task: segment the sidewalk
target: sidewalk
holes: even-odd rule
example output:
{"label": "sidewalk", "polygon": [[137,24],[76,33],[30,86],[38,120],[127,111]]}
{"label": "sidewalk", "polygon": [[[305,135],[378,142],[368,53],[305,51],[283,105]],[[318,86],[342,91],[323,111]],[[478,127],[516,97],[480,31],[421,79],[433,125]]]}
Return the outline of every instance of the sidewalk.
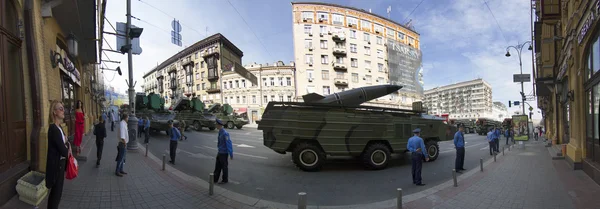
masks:
{"label": "sidewalk", "polygon": [[[168,172],[162,171],[160,165],[145,157],[145,148],[140,143],[140,149],[136,151],[128,151],[124,170],[129,173],[120,178],[114,174],[116,166],[115,160],[117,153],[116,129],[113,133],[108,128],[100,168],[95,168],[96,156],[95,138],[88,143],[85,149],[92,149],[86,162],[80,162],[78,177],[73,180],[65,180],[64,188],[60,205],[60,209],[75,208],[81,209],[108,208],[204,208],[209,209],[232,208],[253,208],[226,198],[217,192],[219,186],[215,185],[215,195],[209,196],[207,189],[187,184],[181,179]],[[15,196],[12,200],[1,208],[12,208],[10,209],[31,208],[33,207],[22,202]],[[47,205],[47,197],[38,207],[44,209]]]}
{"label": "sidewalk", "polygon": [[536,208],[542,209],[593,208],[600,208],[600,200],[594,194],[600,194],[600,186],[593,181],[580,170],[574,171],[564,160],[552,160],[542,140],[525,142],[525,149],[514,147],[511,151],[505,150],[505,155],[500,154],[495,162],[491,161],[488,166],[484,167],[484,172],[480,172],[478,168],[466,168],[471,169],[476,169],[462,175],[472,175],[458,182],[458,187],[449,186],[433,193],[404,204],[404,208],[414,209],[419,208]]}

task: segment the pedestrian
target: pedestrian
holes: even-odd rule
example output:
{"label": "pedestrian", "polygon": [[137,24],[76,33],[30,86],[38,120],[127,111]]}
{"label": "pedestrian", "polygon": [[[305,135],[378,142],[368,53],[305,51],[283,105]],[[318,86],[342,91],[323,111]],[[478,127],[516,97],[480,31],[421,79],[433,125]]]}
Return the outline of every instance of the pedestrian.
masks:
{"label": "pedestrian", "polygon": [[104,140],[107,136],[105,123],[104,121],[104,117],[100,117],[99,119],[99,123],[95,125],[94,130],[93,132],[96,137],[97,157],[96,168],[98,168],[100,164],[100,161],[102,157],[103,148],[104,144]]}
{"label": "pedestrian", "polygon": [[120,121],[119,128],[118,133],[119,131],[119,140],[117,148],[118,152],[116,160],[117,164],[116,166],[115,175],[116,175],[122,178],[123,174],[127,174],[127,173],[123,171],[124,164],[126,156],[126,147],[129,140],[128,129],[127,124],[128,116],[125,112],[121,117],[122,120]]}
{"label": "pedestrian", "polygon": [[507,128],[505,131],[504,136],[505,134],[506,141],[506,145],[510,144],[509,143],[510,135],[511,131],[510,133],[510,128]]}
{"label": "pedestrian", "polygon": [[57,209],[61,199],[66,167],[66,160],[70,152],[71,154],[71,147],[66,138],[65,134],[60,126],[64,119],[64,107],[62,102],[55,100],[51,104],[49,112],[51,122],[49,126],[47,135],[48,139],[48,146],[46,162],[46,171],[45,180],[46,186],[50,191],[47,206],[48,209]]}
{"label": "pedestrian", "polygon": [[171,130],[170,139],[170,144],[169,148],[170,152],[170,156],[171,160],[169,162],[175,165],[176,149],[177,151],[178,140],[181,136],[181,135],[178,129],[173,126],[173,121],[169,120],[168,123],[169,129]]}
{"label": "pedestrian", "polygon": [[114,131],[114,126],[115,122],[119,122],[118,115],[118,113],[115,113],[114,110],[110,110],[112,111],[111,114],[112,114],[111,117],[111,131]]}
{"label": "pedestrian", "polygon": [[429,159],[423,139],[419,136],[421,131],[420,128],[416,128],[413,132],[414,136],[408,139],[407,148],[411,153],[412,165],[412,174],[413,184],[420,186],[426,185],[422,183],[421,172],[422,168],[423,156],[427,162]]}
{"label": "pedestrian", "polygon": [[101,114],[103,121],[107,121],[107,115],[105,110],[102,111],[102,116]]}
{"label": "pedestrian", "polygon": [[460,171],[465,170],[464,167],[465,148],[464,133],[464,127],[460,126],[458,131],[455,133],[454,138],[454,143],[456,150],[455,170],[459,173],[463,173]]}
{"label": "pedestrian", "polygon": [[181,136],[180,140],[187,140],[187,135],[186,137],[184,131],[185,133],[186,125],[185,120],[181,120],[179,124],[179,127],[178,127],[181,134]]}
{"label": "pedestrian", "polygon": [[142,137],[143,129],[144,125],[144,121],[143,118],[139,117],[141,118],[138,121],[137,137],[140,138]]}
{"label": "pedestrian", "polygon": [[533,134],[535,141],[538,141],[538,129],[536,128],[535,127],[533,131],[534,133]]}
{"label": "pedestrian", "polygon": [[145,142],[146,144],[149,143],[149,136],[150,126],[150,122],[149,117],[146,117],[145,120],[144,133],[145,131]]}
{"label": "pedestrian", "polygon": [[489,145],[490,156],[491,154],[492,156],[495,148],[494,134],[493,129],[490,128],[487,134],[487,138]]}
{"label": "pedestrian", "polygon": [[232,142],[229,134],[223,127],[224,123],[220,120],[216,118],[216,128],[219,130],[218,135],[218,140],[217,144],[218,148],[218,153],[216,158],[214,174],[214,183],[217,183],[221,175],[221,171],[223,172],[221,184],[224,184],[228,182],[228,161],[227,157],[229,156],[230,159],[233,160],[233,153]]}
{"label": "pedestrian", "polygon": [[499,141],[501,136],[501,132],[498,127],[495,127],[494,133],[493,137],[495,142],[495,146],[494,148],[495,152],[499,153]]}
{"label": "pedestrian", "polygon": [[77,100],[75,114],[75,129],[74,144],[76,148],[76,153],[75,157],[79,155],[81,151],[81,145],[85,128],[85,113],[83,108],[83,104],[81,100]]}

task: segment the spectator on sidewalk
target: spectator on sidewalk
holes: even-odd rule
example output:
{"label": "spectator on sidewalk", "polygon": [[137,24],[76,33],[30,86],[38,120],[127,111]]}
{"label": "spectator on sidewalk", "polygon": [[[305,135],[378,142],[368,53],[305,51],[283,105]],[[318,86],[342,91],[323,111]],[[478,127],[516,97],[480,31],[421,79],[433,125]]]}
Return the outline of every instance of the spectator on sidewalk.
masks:
{"label": "spectator on sidewalk", "polygon": [[490,128],[488,133],[487,134],[487,138],[489,145],[490,156],[491,154],[492,156],[495,148],[494,134],[493,129]]}
{"label": "spectator on sidewalk", "polygon": [[176,149],[177,151],[178,140],[181,136],[180,132],[179,131],[176,127],[173,127],[173,121],[169,121],[168,124],[169,127],[171,131],[170,140],[170,147],[169,145],[170,152],[170,156],[171,160],[169,162],[175,165]]}
{"label": "spectator on sidewalk", "polygon": [[95,125],[93,132],[93,133],[96,137],[97,157],[96,168],[98,168],[100,164],[100,161],[102,157],[103,148],[104,144],[104,140],[107,136],[105,123],[104,121],[104,117],[100,117],[99,119],[99,123]]}
{"label": "spectator on sidewalk", "polygon": [[456,172],[461,173],[462,170],[467,170],[465,169],[464,168],[465,146],[464,135],[464,128],[461,124],[461,126],[459,126],[459,131],[456,132],[454,136],[454,144],[456,149],[456,153],[455,168]]}
{"label": "spectator on sidewalk", "polygon": [[221,180],[220,184],[224,184],[228,182],[228,161],[227,157],[229,157],[232,161],[233,157],[233,153],[232,142],[229,134],[223,127],[224,123],[220,120],[216,118],[216,128],[219,130],[218,135],[218,153],[216,159],[214,174],[214,183],[217,183],[221,175],[221,171],[223,171],[222,182]]}
{"label": "spectator on sidewalk", "polygon": [[127,125],[128,115],[124,113],[121,117],[121,119],[118,132],[119,132],[119,142],[117,147],[118,151],[117,157],[116,159],[117,163],[115,173],[115,175],[122,177],[124,175],[122,174],[127,174],[127,173],[123,171],[124,164],[126,152],[126,147],[129,140],[128,129]]}
{"label": "spectator on sidewalk", "polygon": [[413,184],[420,186],[426,185],[422,183],[421,175],[423,158],[424,156],[426,161],[429,161],[429,159],[423,139],[420,136],[420,128],[416,128],[418,129],[413,130],[414,136],[408,139],[407,148],[411,153],[412,161],[412,174]]}
{"label": "spectator on sidewalk", "polygon": [[114,119],[113,121],[114,110],[111,110],[108,114],[108,121],[110,122],[111,126],[111,131],[114,131]]}
{"label": "spectator on sidewalk", "polygon": [[146,117],[145,120],[144,133],[145,131],[145,142],[146,144],[149,143],[150,126],[150,122],[149,117]]}
{"label": "spectator on sidewalk", "polygon": [[506,145],[510,144],[509,143],[509,139],[512,138],[512,132],[509,127],[508,130],[507,128],[504,134],[506,139]]}
{"label": "spectator on sidewalk", "polygon": [[61,200],[66,167],[66,160],[70,152],[72,154],[71,147],[66,138],[65,134],[60,126],[64,119],[64,107],[61,101],[53,100],[49,110],[51,123],[48,128],[48,145],[45,180],[46,186],[50,191],[47,207],[49,209],[57,209]]}
{"label": "spectator on sidewalk", "polygon": [[144,125],[144,121],[143,118],[140,117],[139,121],[138,119],[138,124],[137,137],[140,138],[142,137],[143,129]]}
{"label": "spectator on sidewalk", "polygon": [[495,146],[494,148],[495,152],[499,153],[499,142],[501,134],[501,132],[498,127],[495,127],[494,133],[493,136]]}

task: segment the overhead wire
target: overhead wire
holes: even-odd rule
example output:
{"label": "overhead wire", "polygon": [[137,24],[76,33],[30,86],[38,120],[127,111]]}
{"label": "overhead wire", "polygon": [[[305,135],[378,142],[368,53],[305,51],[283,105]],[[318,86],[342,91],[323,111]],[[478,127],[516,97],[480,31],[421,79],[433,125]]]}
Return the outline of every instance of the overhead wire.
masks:
{"label": "overhead wire", "polygon": [[243,21],[253,34],[256,38],[260,44],[265,50],[271,59],[273,59],[273,58],[269,51],[262,42],[252,28],[247,22],[243,16],[240,13],[237,9],[230,1],[231,0],[227,0],[227,1],[241,18],[242,18]]}
{"label": "overhead wire", "polygon": [[499,29],[501,34],[506,42],[508,43],[508,40],[505,35],[499,23],[489,6],[488,2],[484,0],[483,0],[485,5],[486,5],[486,7],[492,16],[495,21],[497,26]]}
{"label": "overhead wire", "polygon": [[421,0],[417,5],[405,18],[403,22],[404,23],[406,23],[407,19],[411,16],[409,15],[412,15],[415,11],[424,1],[425,0]]}
{"label": "overhead wire", "polygon": [[[160,12],[166,15],[175,19],[177,19],[176,17],[167,13],[160,9],[141,0],[137,0],[140,2],[147,5],[147,6],[151,7]],[[180,24],[191,30],[195,31],[197,33],[201,36],[203,36],[200,32],[195,29],[180,22]],[[209,35],[207,34],[203,35],[205,36]]]}

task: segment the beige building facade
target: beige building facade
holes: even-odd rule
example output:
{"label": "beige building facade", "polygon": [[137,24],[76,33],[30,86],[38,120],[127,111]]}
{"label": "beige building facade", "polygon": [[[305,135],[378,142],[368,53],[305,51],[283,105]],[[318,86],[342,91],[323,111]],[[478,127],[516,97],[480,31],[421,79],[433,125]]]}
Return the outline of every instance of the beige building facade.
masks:
{"label": "beige building facade", "polygon": [[222,95],[222,77],[228,74],[239,74],[245,77],[251,75],[247,71],[241,64],[241,59],[244,53],[225,37],[222,34],[218,33],[200,41],[172,56],[148,72],[144,74],[143,78],[144,82],[143,88],[145,93],[155,93],[161,95],[165,100],[165,107],[169,107],[176,98],[184,96],[200,98],[205,104],[224,103]]}
{"label": "beige building facade", "polygon": [[[332,4],[312,2],[313,3],[292,3],[293,17],[293,35],[294,51],[297,74],[298,100],[302,100],[301,96],[310,93],[315,93],[326,95],[346,90],[365,86],[385,84],[396,84],[404,86],[399,92],[368,102],[368,105],[411,108],[412,101],[420,101],[422,97],[422,87],[421,60],[419,34],[409,28],[381,16],[355,8]],[[409,66],[402,65],[406,59],[410,62]]]}
{"label": "beige building facade", "polygon": [[268,103],[272,101],[283,102],[291,102],[296,101],[296,84],[295,63],[292,62],[286,65],[283,61],[279,61],[272,64],[260,64],[254,63],[244,66],[247,70],[258,78],[258,84],[254,85],[246,79],[236,73],[224,75],[222,83],[223,88],[222,92],[224,103],[230,104],[234,109],[236,113],[241,114],[245,113],[251,124],[261,119],[262,114]]}
{"label": "beige building facade", "polygon": [[439,87],[427,90],[424,93],[424,104],[428,109],[429,114],[437,115],[448,114],[450,119],[468,119],[489,118],[497,118],[494,116],[492,97],[492,87],[489,83],[482,79],[476,79],[474,80],[466,81]]}

